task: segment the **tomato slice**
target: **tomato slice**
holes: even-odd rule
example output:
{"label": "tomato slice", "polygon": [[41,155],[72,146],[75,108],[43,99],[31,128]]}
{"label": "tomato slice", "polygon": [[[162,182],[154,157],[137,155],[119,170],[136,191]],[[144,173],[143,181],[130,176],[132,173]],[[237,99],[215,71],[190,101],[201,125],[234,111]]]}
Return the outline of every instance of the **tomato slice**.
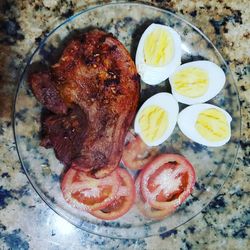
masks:
{"label": "tomato slice", "polygon": [[77,170],[70,168],[65,175],[62,182],[61,187],[65,200],[72,206],[78,209],[86,211],[92,211],[101,209],[105,207],[111,203],[115,198],[119,188],[120,184],[120,177],[116,171],[112,172],[109,176],[101,179],[97,179],[88,176],[85,172]]}
{"label": "tomato slice", "polygon": [[157,147],[150,147],[145,144],[141,139],[139,136],[135,136],[130,132],[129,132],[126,138],[125,142],[127,142],[124,147],[122,158],[122,162],[125,166],[126,167],[132,170],[138,170],[143,168],[148,162],[152,161],[155,156],[156,156],[158,152]]}
{"label": "tomato slice", "polygon": [[189,195],[191,192],[195,183],[195,172],[193,167],[189,161],[184,157],[180,155],[174,154],[162,154],[156,158],[151,162],[147,165],[143,171],[141,179],[141,189],[143,197],[147,203],[154,208],[159,209],[168,209],[172,210],[179,206]]}
{"label": "tomato slice", "polygon": [[143,198],[141,194],[141,183],[142,171],[138,176],[135,182],[136,194],[136,205],[140,211],[145,217],[156,220],[160,220],[162,219],[173,212],[175,210],[173,209],[167,209],[159,210],[161,209],[156,209],[150,206]]}
{"label": "tomato slice", "polygon": [[117,171],[121,179],[121,184],[119,188],[118,192],[114,201],[104,208],[103,209],[90,212],[92,215],[100,219],[107,220],[114,220],[122,216],[128,212],[134,203],[135,199],[135,187],[133,179],[131,176],[125,169],[117,168],[116,172]]}

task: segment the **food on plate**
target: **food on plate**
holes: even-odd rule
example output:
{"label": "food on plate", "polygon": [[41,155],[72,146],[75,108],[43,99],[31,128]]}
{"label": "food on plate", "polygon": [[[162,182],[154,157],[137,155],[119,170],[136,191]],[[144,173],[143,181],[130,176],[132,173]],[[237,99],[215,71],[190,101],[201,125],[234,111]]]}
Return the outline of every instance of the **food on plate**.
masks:
{"label": "food on plate", "polygon": [[225,144],[230,140],[231,134],[231,129],[230,124],[232,120],[231,116],[227,112],[220,108],[214,105],[208,104],[197,104],[188,107],[181,111],[178,118],[178,125],[180,129],[187,137],[200,144],[207,146],[213,147],[217,147],[221,146]]}
{"label": "food on plate", "polygon": [[128,138],[127,142],[124,147],[122,157],[122,162],[124,166],[132,170],[140,170],[158,154],[158,148],[156,147],[150,147],[145,144],[141,139],[140,136],[136,135],[136,136],[129,132],[127,138]]}
{"label": "food on plate", "polygon": [[134,203],[135,199],[135,189],[134,180],[127,170],[120,168],[118,168],[106,177],[98,179],[88,176],[85,172],[70,168],[63,177],[61,187],[65,200],[73,207],[88,212],[99,219],[108,220],[114,220],[122,216],[128,212]]}
{"label": "food on plate", "polygon": [[165,25],[157,24],[153,23],[145,30],[140,40],[137,48],[135,61],[138,72],[144,82],[151,85],[155,85],[167,79],[181,63],[181,40],[179,34],[173,29]]}
{"label": "food on plate", "polygon": [[142,172],[140,172],[140,173],[136,179],[135,183],[136,193],[136,205],[141,213],[146,217],[155,220],[160,220],[172,213],[174,211],[171,209],[156,209],[150,206],[145,200],[142,196],[141,191],[141,180]]}
{"label": "food on plate", "polygon": [[135,133],[139,134],[144,143],[149,146],[156,146],[162,143],[169,138],[173,131],[175,127],[179,110],[179,107],[177,102],[171,94],[162,92],[155,95],[151,97],[145,102],[143,104],[136,115],[134,126]]}
{"label": "food on plate", "polygon": [[140,185],[143,198],[147,204],[156,209],[173,211],[180,205],[185,201],[190,194],[192,190],[196,180],[195,172],[193,167],[189,161],[184,157],[180,155],[176,154],[162,154],[149,163],[143,170],[142,172]]}
{"label": "food on plate", "polygon": [[122,216],[128,212],[134,203],[135,199],[135,186],[134,181],[132,177],[128,172],[127,170],[121,168],[117,168],[116,172],[119,174],[121,181],[120,186],[116,195],[115,200],[112,201],[109,205],[104,208],[100,210],[97,210],[90,212],[92,215],[100,219],[107,220],[114,220]]}
{"label": "food on plate", "polygon": [[226,78],[225,74],[221,68],[214,63],[209,61],[196,61],[184,64],[178,67],[169,79],[171,85],[172,91],[173,96],[178,100],[176,101],[186,104],[194,104],[206,102],[216,96],[222,89],[225,83]]}
{"label": "food on plate", "polygon": [[140,78],[138,74],[134,63],[125,47],[114,36],[97,29],[81,34],[77,37],[71,40],[65,48],[58,62],[45,71],[37,72],[30,75],[29,80],[32,90],[37,99],[43,104],[45,108],[52,112],[49,116],[45,116],[42,123],[43,129],[43,136],[42,145],[46,147],[50,147],[54,148],[57,158],[66,165],[86,172],[98,178],[102,178],[112,172],[118,165],[122,155],[123,145],[126,134],[133,120],[138,105],[140,85]]}
{"label": "food on plate", "polygon": [[[53,148],[57,157],[68,169],[63,178],[61,185],[63,196],[72,207],[89,213],[97,218],[104,220],[114,220],[126,214],[135,203],[142,214],[151,219],[162,219],[175,211],[190,196],[196,180],[196,175],[193,166],[184,156],[176,154],[160,154],[158,146],[170,137],[178,120],[179,129],[188,137],[198,143],[209,146],[220,146],[229,141],[231,134],[230,125],[232,118],[227,112],[218,107],[208,104],[195,104],[208,101],[219,93],[225,84],[225,74],[221,68],[209,61],[197,61],[181,65],[181,37],[170,27],[158,24],[152,24],[146,29],[141,38],[136,53],[136,66],[124,46],[110,34],[97,29],[81,34],[70,41],[64,50],[58,62],[48,69],[30,74],[29,83],[35,96],[47,110],[42,117],[42,136],[41,145],[47,148]],[[155,85],[165,80],[170,76],[172,94],[163,92],[155,94],[145,101],[136,114],[139,99],[140,79],[138,72],[145,83]],[[127,170],[119,167],[120,160],[127,169],[140,171],[135,181]],[[178,102],[195,105],[187,107],[179,113]],[[133,119],[135,134],[129,131]]]}
{"label": "food on plate", "polygon": [[104,178],[98,179],[88,176],[85,172],[77,170],[70,168],[66,173],[63,178],[61,185],[62,192],[65,200],[73,207],[85,211],[93,211],[102,209],[109,205],[113,201],[115,200],[120,187],[121,182],[120,177],[117,171],[114,171],[110,174]]}
{"label": "food on plate", "polygon": [[97,179],[89,176],[84,172],[71,168],[64,175],[61,187],[65,200],[73,207],[88,212],[99,219],[108,220],[114,220],[126,214],[131,208],[135,202],[137,206],[144,216],[153,219],[162,219],[174,211],[183,202],[184,202],[191,192],[195,182],[195,173],[193,168],[187,159],[180,155],[172,154],[162,154],[148,162],[146,166],[139,174],[134,184],[134,180],[127,170],[120,167],[116,169],[106,177]]}
{"label": "food on plate", "polygon": [[78,149],[82,146],[82,142],[85,137],[87,129],[86,130],[87,119],[86,115],[79,106],[74,106],[73,108],[68,110],[67,114],[57,114],[49,113],[43,116],[43,124],[42,122],[44,136],[43,136],[40,144],[47,148],[54,147],[56,156],[59,159],[67,166],[71,164],[72,159],[76,158],[78,155]]}

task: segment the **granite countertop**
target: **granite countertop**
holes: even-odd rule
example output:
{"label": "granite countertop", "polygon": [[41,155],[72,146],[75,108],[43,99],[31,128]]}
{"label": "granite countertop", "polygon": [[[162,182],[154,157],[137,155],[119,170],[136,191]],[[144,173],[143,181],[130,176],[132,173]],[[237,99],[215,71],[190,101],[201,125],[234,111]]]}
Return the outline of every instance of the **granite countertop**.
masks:
{"label": "granite countertop", "polygon": [[92,5],[103,3],[103,1],[51,0],[34,1],[2,0],[0,6],[0,117],[0,249],[158,249],[213,249],[217,248],[230,249],[249,249],[250,241],[250,213],[249,206],[250,184],[250,84],[249,66],[250,44],[250,24],[249,1],[245,0],[228,1],[224,0],[196,1],[140,1],[167,9],[178,14],[198,27],[211,39],[226,60],[232,72],[238,88],[242,115],[242,133],[239,150],[235,166],[221,192],[209,205],[204,211],[187,223],[167,233],[138,240],[112,239],[89,234],[75,227],[54,213],[41,199],[30,184],[20,165],[17,154],[12,132],[11,119],[12,103],[19,76],[22,62],[33,47],[37,45],[48,30],[78,11]]}

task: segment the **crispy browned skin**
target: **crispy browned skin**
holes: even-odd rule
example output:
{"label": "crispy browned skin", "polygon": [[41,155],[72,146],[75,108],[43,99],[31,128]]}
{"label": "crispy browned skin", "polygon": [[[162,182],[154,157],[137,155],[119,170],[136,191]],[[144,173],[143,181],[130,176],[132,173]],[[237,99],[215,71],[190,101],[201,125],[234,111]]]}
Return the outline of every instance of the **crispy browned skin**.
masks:
{"label": "crispy browned skin", "polygon": [[[65,114],[66,109],[76,105],[85,113],[87,122],[82,140],[81,145],[78,149],[77,156],[71,162],[72,167],[88,172],[99,178],[108,174],[118,166],[122,153],[125,136],[134,117],[137,108],[139,97],[139,77],[137,73],[135,65],[125,47],[115,38],[111,35],[99,30],[92,30],[71,41],[64,50],[62,55],[58,63],[52,66],[50,72],[46,72],[35,74],[30,77],[31,86],[34,94],[45,106],[53,112],[59,114]],[[61,98],[63,101],[63,105],[56,108],[48,99],[43,97],[49,91],[39,89],[38,85],[42,86],[47,85],[42,81],[47,77],[51,83],[52,90],[49,88],[53,94],[56,103],[61,103]],[[51,136],[47,133],[46,137]],[[46,99],[47,103],[43,100]]]}
{"label": "crispy browned skin", "polygon": [[68,110],[67,114],[61,115],[50,113],[46,114],[42,117],[43,137],[41,141],[41,145],[47,148],[53,147],[55,151],[56,157],[67,166],[69,166],[74,158],[78,157],[83,141],[86,135],[87,127],[88,122],[87,122],[85,113],[77,106],[74,106]]}

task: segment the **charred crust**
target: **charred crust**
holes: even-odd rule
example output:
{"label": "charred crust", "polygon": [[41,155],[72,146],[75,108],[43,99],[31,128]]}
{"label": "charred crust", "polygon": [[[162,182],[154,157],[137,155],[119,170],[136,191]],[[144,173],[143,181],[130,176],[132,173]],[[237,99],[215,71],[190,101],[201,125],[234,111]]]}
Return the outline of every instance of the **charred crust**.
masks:
{"label": "charred crust", "polygon": [[100,45],[105,42],[105,41],[108,36],[108,34],[106,34],[100,37],[102,38],[99,39],[99,43]]}
{"label": "charred crust", "polygon": [[106,87],[108,87],[112,85],[118,85],[120,81],[119,79],[115,79],[109,78],[105,80],[104,79],[104,83]]}
{"label": "charred crust", "polygon": [[83,62],[87,65],[91,65],[93,63],[93,59],[90,55],[89,57],[85,57],[83,58]]}
{"label": "charred crust", "polygon": [[110,52],[112,52],[116,51],[117,47],[117,45],[114,45],[110,47]]}
{"label": "charred crust", "polygon": [[99,63],[100,65],[100,54],[98,53],[94,53],[93,55],[86,57],[83,58],[83,63],[84,61],[85,65],[94,67],[95,69]]}
{"label": "charred crust", "polygon": [[132,80],[136,82],[139,82],[140,80],[140,75],[139,74],[135,74],[132,76]]}
{"label": "charred crust", "polygon": [[108,70],[108,75],[107,79],[104,80],[104,85],[107,87],[112,86],[116,85],[115,86],[119,85],[120,81],[120,70],[117,69],[112,67],[112,70]]}
{"label": "charred crust", "polygon": [[79,38],[80,43],[84,44],[86,41],[86,35],[84,34],[80,37]]}

